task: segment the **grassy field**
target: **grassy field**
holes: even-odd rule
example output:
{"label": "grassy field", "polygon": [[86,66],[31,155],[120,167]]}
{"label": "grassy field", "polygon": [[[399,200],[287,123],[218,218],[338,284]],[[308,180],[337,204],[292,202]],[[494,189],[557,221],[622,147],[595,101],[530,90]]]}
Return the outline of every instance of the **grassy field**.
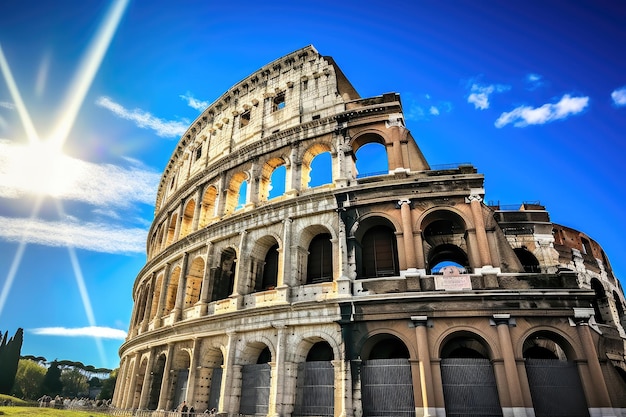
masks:
{"label": "grassy field", "polygon": [[67,410],[48,408],[40,408],[36,406],[36,402],[29,403],[29,402],[11,396],[0,394],[0,404],[3,404],[5,400],[9,400],[13,406],[6,406],[0,405],[0,416],[36,416],[59,417],[90,417],[95,416],[100,417],[104,415],[93,411],[85,411]]}

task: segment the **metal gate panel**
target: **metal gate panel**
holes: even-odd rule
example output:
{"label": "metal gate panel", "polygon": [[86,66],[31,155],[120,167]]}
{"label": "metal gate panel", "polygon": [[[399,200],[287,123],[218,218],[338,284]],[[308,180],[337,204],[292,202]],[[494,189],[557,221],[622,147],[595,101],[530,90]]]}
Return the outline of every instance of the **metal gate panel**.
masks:
{"label": "metal gate panel", "polygon": [[503,415],[499,399],[493,370],[489,360],[481,358],[449,358],[441,360],[441,368],[443,391],[447,417],[499,417]]}
{"label": "metal gate panel", "polygon": [[334,368],[330,361],[312,361],[298,364],[298,374],[296,392],[296,400],[292,417],[317,416],[323,417],[330,416],[334,416]]}
{"label": "metal gate panel", "polygon": [[208,406],[209,410],[213,408],[218,409],[220,396],[221,387],[223,371],[222,367],[213,368],[211,378],[211,384],[209,389]]}
{"label": "metal gate panel", "polygon": [[269,364],[260,364],[246,365],[242,366],[242,383],[240,405],[239,413],[245,415],[267,415],[268,411],[270,388],[270,375],[271,369]]}
{"label": "metal gate panel", "polygon": [[525,359],[526,370],[536,417],[589,417],[589,413],[577,368],[575,363],[556,359]]}
{"label": "metal gate panel", "polygon": [[411,368],[408,359],[377,359],[363,362],[361,370],[361,392],[363,413],[363,417],[415,417],[415,406],[411,372]]}
{"label": "metal gate panel", "polygon": [[186,401],[187,383],[188,385],[189,370],[187,369],[178,370],[176,382],[175,389],[174,407],[178,407],[183,401]]}

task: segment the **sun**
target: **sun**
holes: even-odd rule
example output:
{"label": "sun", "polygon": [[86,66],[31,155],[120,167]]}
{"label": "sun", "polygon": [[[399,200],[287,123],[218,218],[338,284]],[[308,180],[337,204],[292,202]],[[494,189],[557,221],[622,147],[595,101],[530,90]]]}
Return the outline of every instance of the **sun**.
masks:
{"label": "sun", "polygon": [[61,149],[50,142],[41,142],[37,141],[25,146],[16,146],[14,150],[16,154],[12,160],[12,165],[9,169],[7,182],[22,193],[59,198],[68,195],[79,177],[78,167],[74,159],[64,154]]}

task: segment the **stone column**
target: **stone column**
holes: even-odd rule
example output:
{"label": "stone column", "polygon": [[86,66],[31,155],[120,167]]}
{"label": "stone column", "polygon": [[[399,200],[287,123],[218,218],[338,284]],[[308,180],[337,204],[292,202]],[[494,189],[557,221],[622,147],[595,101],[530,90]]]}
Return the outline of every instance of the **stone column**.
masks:
{"label": "stone column", "polygon": [[287,345],[286,339],[287,331],[287,326],[281,325],[276,325],[274,326],[277,330],[277,342],[276,357],[273,364],[272,364],[270,388],[270,397],[268,415],[278,417],[285,415],[283,410],[284,404],[284,395],[285,365],[285,361]]}
{"label": "stone column", "polygon": [[414,231],[414,238],[416,262],[417,268],[425,272],[426,266],[425,256],[424,252],[422,234],[422,230]]}
{"label": "stone column", "polygon": [[389,172],[399,168],[403,168],[402,145],[399,138],[395,137],[392,142],[391,151],[389,157],[389,165],[388,163]]}
{"label": "stone column", "polygon": [[164,410],[168,407],[168,403],[170,391],[170,376],[173,359],[174,343],[168,343],[168,347],[166,356],[166,360],[164,368],[163,375],[160,392],[157,409],[160,410]]}
{"label": "stone column", "polygon": [[178,241],[180,234],[181,228],[183,221],[184,208],[183,201],[181,201],[179,206],[177,210],[177,221],[175,227],[174,237],[173,238],[172,243]]}
{"label": "stone column", "polygon": [[240,233],[240,239],[238,251],[237,256],[237,261],[236,268],[234,272],[235,276],[233,278],[233,296],[237,296],[241,291],[241,280],[245,279],[245,267],[242,254],[244,253],[246,243],[247,231],[243,229]]}
{"label": "stone column", "polygon": [[149,396],[151,388],[151,378],[153,370],[154,362],[154,351],[150,350],[148,354],[148,362],[144,376],[142,384],[142,388],[139,405],[138,409],[146,409],[149,400]]}
{"label": "stone column", "polygon": [[118,377],[116,381],[112,402],[113,405],[118,408],[123,408],[123,398],[123,394],[126,390],[125,381],[126,370],[127,364],[127,357],[125,356],[121,361],[118,373]]}
{"label": "stone column", "polygon": [[[291,218],[283,219],[283,237],[282,254],[281,263],[279,261],[277,281],[277,288],[287,285],[293,285],[291,271],[292,266],[291,257],[291,233],[293,221]],[[287,279],[290,282],[286,282]]]}
{"label": "stone column", "polygon": [[492,265],[491,256],[489,251],[489,247],[481,208],[482,197],[477,194],[472,194],[465,200],[469,202],[472,214],[472,218],[474,222],[481,267]]}
{"label": "stone column", "polygon": [[233,331],[228,331],[228,344],[226,350],[226,356],[224,360],[224,368],[220,390],[220,397],[218,409],[219,413],[228,413],[228,415],[236,415],[239,404],[237,400],[241,394],[241,382],[239,381],[236,387],[235,380],[236,374],[240,375],[240,367],[235,367],[235,361],[237,345],[237,333]]}
{"label": "stone column", "polygon": [[413,226],[411,216],[411,199],[401,199],[397,204],[401,211],[401,215],[403,231],[403,237],[407,269],[416,269],[417,265],[413,235]]}
{"label": "stone column", "polygon": [[419,379],[422,403],[422,412],[421,416],[427,417],[436,416],[435,395],[434,391],[430,352],[428,338],[428,320],[427,316],[413,316],[411,319],[415,327],[416,335],[416,344],[418,352]]}
{"label": "stone column", "polygon": [[207,314],[208,310],[209,296],[210,298],[213,285],[211,281],[211,269],[212,259],[213,245],[211,242],[207,242],[206,258],[205,267],[204,271],[200,297],[200,315],[203,316]]}
{"label": "stone column", "polygon": [[512,344],[509,326],[514,324],[509,314],[494,314],[493,318],[493,322],[497,327],[499,342],[502,352],[505,375],[510,397],[510,406],[512,409],[512,415],[516,417],[526,417],[527,415],[522,391],[514,352]]}
{"label": "stone column", "polygon": [[136,380],[138,375],[137,375],[139,367],[140,354],[138,351],[134,356],[134,365],[130,371],[130,381],[129,385],[125,391],[126,392],[126,396],[124,400],[124,408],[129,409],[133,407],[134,398],[136,393],[137,384]]}
{"label": "stone column", "polygon": [[165,266],[161,289],[156,312],[154,320],[155,328],[160,327],[162,323],[162,319],[167,290],[168,282],[170,278],[169,276],[170,272],[171,265],[168,261]]}
{"label": "stone column", "polygon": [[182,312],[185,306],[184,305],[185,300],[187,272],[188,256],[189,256],[188,252],[184,252],[183,257],[181,268],[181,271],[178,284],[175,305],[173,310],[174,316],[174,322],[180,321],[182,318]]}
{"label": "stone column", "polygon": [[150,283],[150,290],[147,297],[143,317],[141,324],[141,331],[143,332],[147,330],[149,325],[150,319],[150,314],[152,306],[154,293],[155,288],[154,288],[156,280],[156,272],[153,272],[151,276]]}
{"label": "stone column", "polygon": [[298,195],[302,188],[302,165],[299,154],[299,146],[294,145],[291,150],[290,157],[290,164],[287,170],[286,182],[285,187],[285,195]]}
{"label": "stone column", "polygon": [[605,380],[602,371],[595,345],[590,329],[589,320],[594,313],[592,308],[575,308],[574,313],[577,331],[579,336],[587,364],[591,381],[588,385],[591,394],[588,399],[588,406],[592,416],[614,416],[616,415],[611,406],[611,402]]}
{"label": "stone column", "polygon": [[339,359],[331,361],[334,369],[334,416],[339,417],[344,417],[351,416],[352,412],[349,399],[350,394],[349,389],[350,385],[347,378],[348,369],[344,360]]}
{"label": "stone column", "polygon": [[190,232],[198,230],[198,226],[201,212],[202,204],[202,194],[204,190],[205,186],[200,186],[196,192],[195,199],[196,204],[194,208],[194,212],[193,217],[192,224]]}
{"label": "stone column", "polygon": [[[198,365],[197,365],[200,347],[201,339],[197,338],[194,338],[190,363],[189,373],[187,386],[186,399],[187,402],[190,406],[196,403],[195,402],[194,395],[195,395],[196,377]],[[197,412],[202,412],[202,410],[197,410]]]}

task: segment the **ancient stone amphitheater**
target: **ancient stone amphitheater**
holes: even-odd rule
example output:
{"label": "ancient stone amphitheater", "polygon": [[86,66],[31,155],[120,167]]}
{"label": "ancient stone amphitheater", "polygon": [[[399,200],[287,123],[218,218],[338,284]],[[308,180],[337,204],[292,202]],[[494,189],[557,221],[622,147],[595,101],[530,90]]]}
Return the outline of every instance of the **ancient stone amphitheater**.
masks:
{"label": "ancient stone amphitheater", "polygon": [[[334,61],[309,46],[275,60],[231,87],[199,116],[180,139],[163,174],[156,199],[155,217],[148,235],[146,265],[137,276],[133,289],[134,307],[128,337],[120,348],[121,362],[113,404],[119,411],[132,410],[137,415],[165,415],[185,401],[198,412],[213,408],[222,416],[626,416],[626,387],[624,294],[600,245],[584,233],[552,222],[545,208],[537,203],[503,207],[484,204],[484,177],[470,164],[430,167],[405,123],[400,96],[394,92],[362,99]],[[363,172],[363,149],[384,162],[383,172]]]}

